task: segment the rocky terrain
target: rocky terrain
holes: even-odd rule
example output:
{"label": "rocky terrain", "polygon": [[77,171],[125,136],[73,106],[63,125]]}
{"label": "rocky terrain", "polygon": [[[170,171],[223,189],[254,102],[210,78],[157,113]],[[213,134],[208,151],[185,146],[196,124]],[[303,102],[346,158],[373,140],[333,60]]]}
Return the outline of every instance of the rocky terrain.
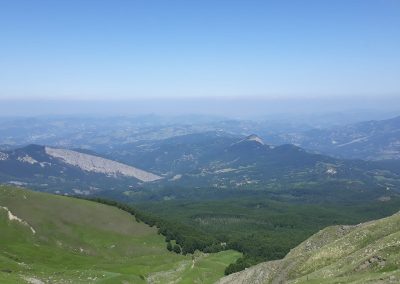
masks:
{"label": "rocky terrain", "polygon": [[100,157],[78,152],[72,150],[51,148],[52,147],[45,147],[45,152],[50,156],[61,160],[67,164],[78,167],[85,171],[106,174],[106,175],[115,176],[119,175],[137,178],[138,179],[144,182],[148,182],[157,180],[162,178],[161,177],[151,173],[141,170],[137,168],[107,159]]}
{"label": "rocky terrain", "polygon": [[231,284],[286,283],[400,283],[400,214],[398,213],[390,217],[353,226],[333,226],[322,230],[291,250],[284,259],[263,263],[223,278],[217,283],[222,284]]}

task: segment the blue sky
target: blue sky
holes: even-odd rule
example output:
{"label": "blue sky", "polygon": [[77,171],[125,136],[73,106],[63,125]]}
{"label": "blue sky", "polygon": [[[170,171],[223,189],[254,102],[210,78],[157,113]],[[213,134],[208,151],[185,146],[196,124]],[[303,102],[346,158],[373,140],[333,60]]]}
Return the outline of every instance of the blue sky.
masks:
{"label": "blue sky", "polygon": [[0,99],[82,99],[86,100],[115,99],[226,97],[257,97],[268,98],[358,96],[400,96],[400,0],[333,0],[221,1],[154,1],[150,0],[134,1],[92,1],[88,0],[72,1],[42,1],[0,0]]}

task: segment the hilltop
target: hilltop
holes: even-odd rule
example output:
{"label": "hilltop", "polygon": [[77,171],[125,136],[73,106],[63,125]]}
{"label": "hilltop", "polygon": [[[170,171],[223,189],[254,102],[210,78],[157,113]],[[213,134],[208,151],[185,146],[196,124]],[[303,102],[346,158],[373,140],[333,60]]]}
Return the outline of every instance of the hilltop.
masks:
{"label": "hilltop", "polygon": [[0,190],[0,283],[7,283],[135,283],[166,283],[179,280],[180,283],[212,283],[223,275],[225,267],[240,256],[238,252],[226,251],[214,254],[197,253],[193,255],[183,255],[170,252],[166,249],[165,238],[157,233],[157,229],[136,221],[134,217],[126,212],[116,208],[90,201],[2,186]]}
{"label": "hilltop", "polygon": [[400,283],[400,214],[398,213],[389,217],[352,226],[332,226],[322,230],[291,250],[284,259],[262,263],[238,273],[232,274],[219,280],[218,284],[271,283]]}

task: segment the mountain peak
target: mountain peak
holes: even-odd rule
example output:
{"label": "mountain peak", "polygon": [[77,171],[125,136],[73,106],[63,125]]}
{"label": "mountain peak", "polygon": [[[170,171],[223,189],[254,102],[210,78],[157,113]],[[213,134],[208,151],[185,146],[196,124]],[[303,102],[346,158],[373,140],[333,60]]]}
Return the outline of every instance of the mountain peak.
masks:
{"label": "mountain peak", "polygon": [[43,151],[45,147],[41,145],[34,144],[30,144],[22,148],[18,148],[20,149],[24,149],[23,150],[28,152],[31,151],[35,151],[33,152],[39,151]]}
{"label": "mountain peak", "polygon": [[252,134],[248,136],[245,139],[245,141],[254,141],[260,144],[265,145],[264,141],[258,136],[254,134]]}

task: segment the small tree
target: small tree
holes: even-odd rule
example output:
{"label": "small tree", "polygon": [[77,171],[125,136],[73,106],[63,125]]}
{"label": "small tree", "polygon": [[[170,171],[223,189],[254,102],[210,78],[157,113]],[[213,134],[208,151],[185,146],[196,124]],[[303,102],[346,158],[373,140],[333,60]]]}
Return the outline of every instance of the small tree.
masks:
{"label": "small tree", "polygon": [[178,254],[182,253],[181,252],[181,247],[179,245],[175,244],[173,248],[173,251]]}
{"label": "small tree", "polygon": [[172,251],[173,249],[171,242],[168,241],[167,246],[167,250]]}

